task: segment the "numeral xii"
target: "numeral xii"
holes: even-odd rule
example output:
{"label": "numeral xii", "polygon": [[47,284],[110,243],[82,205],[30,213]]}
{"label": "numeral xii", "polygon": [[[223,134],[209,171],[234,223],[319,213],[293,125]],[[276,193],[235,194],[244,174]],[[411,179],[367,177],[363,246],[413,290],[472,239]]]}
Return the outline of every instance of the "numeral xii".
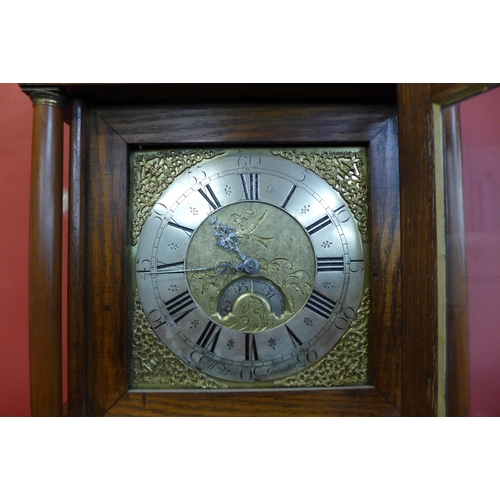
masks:
{"label": "numeral xii", "polygon": [[243,188],[244,195],[246,200],[259,200],[259,174],[255,173],[250,173],[247,178],[247,174],[240,174],[240,176]]}

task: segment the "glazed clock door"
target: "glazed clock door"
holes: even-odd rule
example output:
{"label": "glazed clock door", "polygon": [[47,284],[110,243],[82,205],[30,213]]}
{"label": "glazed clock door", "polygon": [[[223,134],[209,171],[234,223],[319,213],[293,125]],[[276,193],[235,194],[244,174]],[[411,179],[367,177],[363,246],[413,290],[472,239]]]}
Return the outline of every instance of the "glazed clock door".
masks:
{"label": "glazed clock door", "polygon": [[[70,265],[81,286],[72,288],[72,337],[70,414],[81,415],[398,415],[401,393],[399,198],[395,109],[389,106],[289,105],[280,106],[252,105],[123,108],[110,106],[85,107],[79,100],[73,106],[74,143],[87,143],[89,149],[74,147],[73,166],[74,187],[83,195],[72,207],[74,221],[88,221],[78,234],[78,244]],[[86,353],[85,358],[75,355],[80,349]]]}

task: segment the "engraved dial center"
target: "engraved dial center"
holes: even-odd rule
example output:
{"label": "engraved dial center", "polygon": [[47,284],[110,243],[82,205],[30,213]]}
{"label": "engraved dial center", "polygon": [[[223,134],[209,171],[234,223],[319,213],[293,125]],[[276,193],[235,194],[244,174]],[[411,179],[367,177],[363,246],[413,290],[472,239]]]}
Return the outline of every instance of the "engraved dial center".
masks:
{"label": "engraved dial center", "polygon": [[[304,307],[311,295],[316,269],[315,255],[311,241],[305,230],[295,219],[282,209],[272,205],[256,201],[236,203],[220,208],[199,225],[191,238],[186,257],[186,266],[200,268],[213,266],[215,262],[225,260],[233,261],[238,271],[219,273],[208,271],[188,274],[187,279],[190,293],[198,305],[211,320],[221,325],[244,332],[265,331],[285,323]],[[214,216],[218,222],[234,230],[239,252],[247,256],[243,263],[239,256],[220,245],[214,238]]]}

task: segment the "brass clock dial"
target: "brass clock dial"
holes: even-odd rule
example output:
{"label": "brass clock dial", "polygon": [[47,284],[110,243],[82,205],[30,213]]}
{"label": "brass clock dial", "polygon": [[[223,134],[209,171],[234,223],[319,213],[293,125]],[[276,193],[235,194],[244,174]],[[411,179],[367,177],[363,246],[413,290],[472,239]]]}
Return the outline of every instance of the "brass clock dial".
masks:
{"label": "brass clock dial", "polygon": [[142,307],[153,331],[169,350],[186,365],[212,378],[229,382],[250,384],[275,380],[295,374],[313,365],[327,355],[349,328],[360,306],[366,287],[364,269],[365,249],[359,223],[348,203],[329,182],[309,168],[270,152],[248,151],[226,153],[180,172],[154,203],[140,230],[136,258],[136,278]]}

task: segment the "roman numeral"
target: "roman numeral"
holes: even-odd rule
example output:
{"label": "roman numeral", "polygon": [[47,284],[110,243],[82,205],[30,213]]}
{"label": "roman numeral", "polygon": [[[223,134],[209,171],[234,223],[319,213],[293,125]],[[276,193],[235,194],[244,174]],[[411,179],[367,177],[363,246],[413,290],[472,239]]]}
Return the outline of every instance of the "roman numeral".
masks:
{"label": "roman numeral", "polygon": [[288,194],[284,202],[280,207],[284,209],[288,203],[290,199],[294,193],[297,187],[296,185],[293,185]]}
{"label": "roman numeral", "polygon": [[188,237],[192,237],[191,236],[194,231],[194,229],[178,224],[172,219],[166,224],[168,225],[175,228],[179,229],[185,232]]}
{"label": "roman numeral", "polygon": [[245,334],[245,361],[256,361],[259,359],[255,341],[255,338],[253,334]]}
{"label": "roman numeral", "polygon": [[210,185],[208,183],[207,185],[199,189],[198,191],[208,203],[213,210],[217,209],[217,208],[221,207],[221,204],[217,198]]}
{"label": "roman numeral", "polygon": [[312,235],[318,231],[331,224],[332,222],[328,216],[326,214],[326,216],[318,220],[305,228],[309,235]]}
{"label": "roman numeral", "polygon": [[246,174],[240,174],[241,179],[243,187],[245,198],[247,200],[259,200],[259,174],[250,173],[247,182]]}
{"label": "roman numeral", "polygon": [[343,257],[327,257],[323,258],[317,258],[317,268],[318,272],[339,271],[344,271],[344,266]]}
{"label": "roman numeral", "polygon": [[300,340],[286,324],[285,326],[292,342],[295,348],[297,348],[303,345],[303,344]]}
{"label": "roman numeral", "polygon": [[335,308],[336,302],[314,290],[313,291],[309,300],[306,304],[305,307],[326,319],[330,317],[333,312]]}
{"label": "roman numeral", "polygon": [[221,327],[216,331],[217,326],[214,322],[209,321],[196,343],[201,347],[210,351],[213,353],[215,349],[221,331]]}
{"label": "roman numeral", "polygon": [[187,290],[169,301],[163,301],[173,319],[178,322],[196,308],[196,307],[192,298]]}

